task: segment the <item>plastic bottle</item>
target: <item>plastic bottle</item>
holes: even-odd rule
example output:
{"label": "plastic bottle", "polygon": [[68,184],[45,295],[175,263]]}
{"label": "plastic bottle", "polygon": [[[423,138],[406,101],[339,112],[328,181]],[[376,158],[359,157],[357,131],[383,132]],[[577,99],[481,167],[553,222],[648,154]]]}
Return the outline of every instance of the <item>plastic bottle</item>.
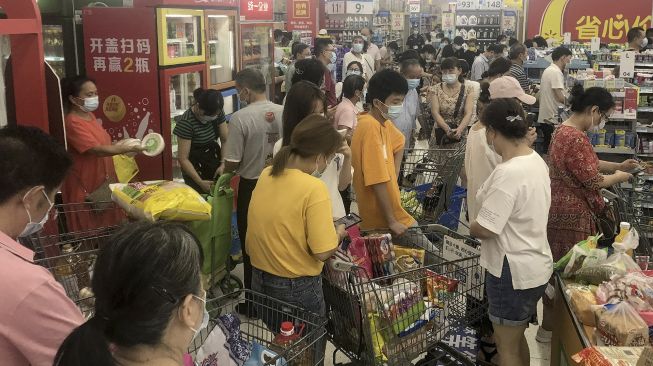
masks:
{"label": "plastic bottle", "polygon": [[626,222],[620,222],[620,230],[619,234],[615,237],[615,242],[617,242],[621,243],[630,230],[631,227],[630,223]]}
{"label": "plastic bottle", "polygon": [[60,258],[56,260],[54,271],[55,277],[63,286],[68,296],[75,300],[79,293],[79,286],[77,277],[75,274],[75,268],[81,260],[77,255],[73,254],[74,252],[73,248],[71,244],[65,244],[62,249],[62,253]]}

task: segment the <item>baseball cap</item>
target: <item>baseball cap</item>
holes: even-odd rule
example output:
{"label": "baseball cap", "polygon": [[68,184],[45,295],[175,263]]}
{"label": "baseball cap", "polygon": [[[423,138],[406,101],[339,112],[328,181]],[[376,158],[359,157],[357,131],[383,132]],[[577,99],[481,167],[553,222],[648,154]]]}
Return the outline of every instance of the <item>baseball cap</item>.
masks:
{"label": "baseball cap", "polygon": [[526,94],[517,80],[511,76],[502,76],[490,82],[489,90],[491,99],[508,98],[516,98],[525,104],[532,105],[536,102],[536,98],[534,96]]}
{"label": "baseball cap", "polygon": [[320,29],[318,33],[318,38],[328,38],[328,33],[326,29]]}

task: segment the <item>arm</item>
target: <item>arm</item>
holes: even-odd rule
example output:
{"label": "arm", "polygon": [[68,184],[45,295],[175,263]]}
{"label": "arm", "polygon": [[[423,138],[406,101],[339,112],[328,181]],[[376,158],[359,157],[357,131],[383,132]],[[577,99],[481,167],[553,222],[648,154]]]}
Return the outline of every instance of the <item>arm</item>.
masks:
{"label": "arm", "polygon": [[320,261],[326,261],[337,249],[339,237],[333,222],[331,203],[326,186],[322,184],[313,188],[310,194],[307,202],[302,202],[306,205],[305,218],[306,238],[308,246],[314,258]]}
{"label": "arm", "polygon": [[393,234],[398,235],[402,235],[407,229],[407,227],[397,221],[394,215],[388,191],[385,183],[373,184],[372,188],[377,200],[381,206],[381,210]]}
{"label": "arm", "polygon": [[480,225],[478,222],[474,221],[470,226],[470,234],[475,238],[483,240],[484,239],[489,239],[493,238],[497,236],[498,235]]}
{"label": "arm", "polygon": [[639,167],[639,162],[634,159],[628,159],[623,162],[619,163],[605,161],[599,160],[599,171],[603,173],[613,173],[618,170],[625,171],[630,171],[635,169]]}
{"label": "arm", "polygon": [[219,131],[219,137],[221,145],[223,148],[226,144],[227,139],[228,135],[228,124],[223,122],[224,123],[220,123],[218,127]]}
{"label": "arm", "polygon": [[92,154],[101,157],[105,157],[123,154],[125,153],[134,152],[138,153],[142,152],[144,148],[139,146],[134,147],[130,147],[122,145],[99,145],[91,148],[86,151]]}
{"label": "arm", "polygon": [[344,158],[340,172],[339,177],[339,182],[338,187],[339,191],[343,191],[350,185],[352,180],[351,167],[351,150],[349,146],[345,140],[343,140],[343,146],[340,148],[339,153],[343,154]]}
{"label": "arm", "polygon": [[245,136],[239,119],[237,115],[232,115],[231,120],[230,120],[226,142],[223,152],[223,158],[225,162],[224,167],[224,173],[235,173],[239,166],[241,161],[245,142]]}
{"label": "arm", "polygon": [[553,89],[554,95],[555,100],[559,103],[562,104],[564,104],[566,99],[564,95],[564,93],[562,89]]}
{"label": "arm", "polygon": [[234,162],[226,160],[225,159],[224,166],[224,172],[229,173],[235,173],[237,170],[240,164],[240,162]]}
{"label": "arm", "polygon": [[602,175],[603,180],[597,184],[601,188],[607,188],[620,183],[626,182],[632,178],[632,175],[628,173],[617,170],[614,174],[606,175]]}
{"label": "arm", "polygon": [[192,179],[196,183],[201,186],[203,182],[203,180],[199,175],[193,165],[189,160],[189,156],[191,145],[191,140],[185,139],[178,136],[178,158],[182,171]]}
{"label": "arm", "polygon": [[399,177],[400,170],[403,157],[404,149],[402,148],[394,152],[394,161],[396,177]]}
{"label": "arm", "polygon": [[322,262],[324,262],[328,259],[337,251],[337,247],[329,251],[321,253],[314,253],[313,256],[316,259]]}
{"label": "arm", "polygon": [[434,93],[431,99],[431,112],[434,119],[437,125],[437,127],[439,127],[443,129],[448,133],[450,129],[443,117],[441,116],[439,106],[439,101],[437,97],[437,92],[434,92]]}

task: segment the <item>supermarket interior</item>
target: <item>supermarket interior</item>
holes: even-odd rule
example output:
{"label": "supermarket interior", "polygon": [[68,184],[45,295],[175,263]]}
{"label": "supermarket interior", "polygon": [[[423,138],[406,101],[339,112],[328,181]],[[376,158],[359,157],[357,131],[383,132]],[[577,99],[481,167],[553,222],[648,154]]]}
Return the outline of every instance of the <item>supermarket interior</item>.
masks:
{"label": "supermarket interior", "polygon": [[652,0],[39,0],[0,0],[0,237],[0,365],[318,366],[343,365],[652,366],[653,362],[653,6]]}

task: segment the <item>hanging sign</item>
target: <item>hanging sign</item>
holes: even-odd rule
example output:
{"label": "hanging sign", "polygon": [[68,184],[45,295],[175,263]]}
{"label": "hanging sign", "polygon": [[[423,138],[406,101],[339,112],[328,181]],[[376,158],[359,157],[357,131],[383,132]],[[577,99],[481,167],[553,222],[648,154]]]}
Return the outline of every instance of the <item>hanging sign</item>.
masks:
{"label": "hanging sign", "polygon": [[404,30],[404,14],[402,13],[391,13],[391,27],[393,31],[399,31]]}
{"label": "hanging sign", "polygon": [[273,8],[273,0],[240,0],[240,12],[241,20],[243,16],[245,21],[251,21],[255,20],[262,21],[271,21],[274,19]]}
{"label": "hanging sign", "polygon": [[345,1],[327,1],[325,4],[325,10],[326,14],[346,14],[345,9],[346,11]]}
{"label": "hanging sign", "polygon": [[479,0],[457,0],[456,5],[456,9],[459,10],[478,10],[479,8]]}
{"label": "hanging sign", "polygon": [[409,4],[409,12],[412,13],[419,13],[420,11],[420,5],[419,3],[411,4],[413,3]]}
{"label": "hanging sign", "polygon": [[288,13],[287,26],[287,31],[311,31],[313,36],[317,35],[317,0],[287,0],[287,9]]}
{"label": "hanging sign", "polygon": [[374,4],[373,0],[363,0],[349,1],[346,2],[346,13],[350,15],[369,15],[373,14],[374,10]]}
{"label": "hanging sign", "polygon": [[634,78],[635,55],[635,51],[626,51],[622,53],[620,61],[619,73],[619,77],[624,78]]}

